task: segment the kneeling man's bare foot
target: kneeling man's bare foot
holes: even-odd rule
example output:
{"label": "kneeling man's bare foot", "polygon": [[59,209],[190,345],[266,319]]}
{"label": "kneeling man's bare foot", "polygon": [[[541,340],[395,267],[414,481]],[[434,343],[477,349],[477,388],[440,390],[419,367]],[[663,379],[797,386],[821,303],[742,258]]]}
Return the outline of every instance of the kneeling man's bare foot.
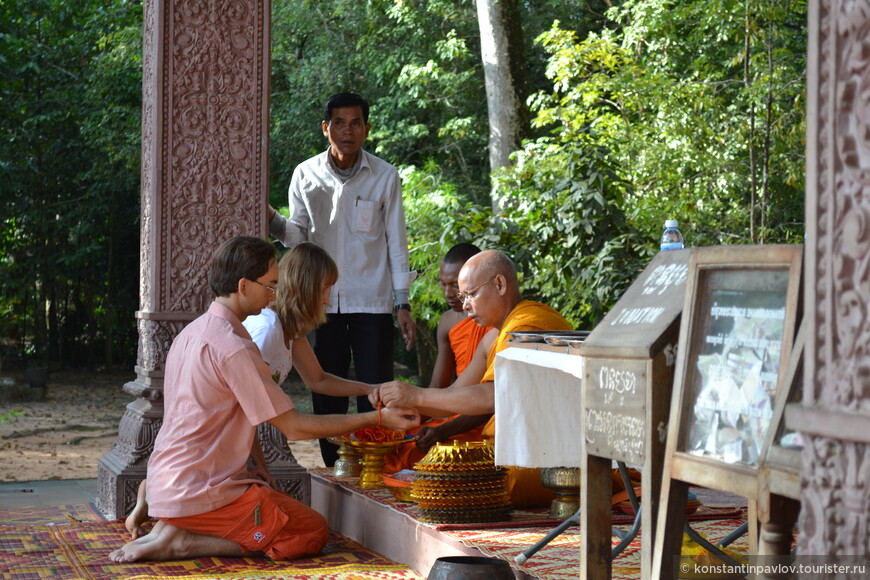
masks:
{"label": "kneeling man's bare foot", "polygon": [[138,488],[136,504],[131,512],[127,517],[125,521],[125,527],[131,535],[132,540],[142,537],[146,534],[141,526],[148,518],[147,512],[148,506],[146,498],[146,480],[143,480]]}
{"label": "kneeling man's bare foot", "polygon": [[144,557],[151,551],[144,548],[145,545],[158,542],[165,530],[168,526],[162,522],[158,522],[154,527],[151,532],[134,540],[129,542],[119,549],[114,551],[109,554],[109,559],[115,562],[124,563],[136,561],[143,559],[159,559],[157,558],[148,558]]}
{"label": "kneeling man's bare foot", "polygon": [[159,521],[149,534],[127,543],[121,548],[110,553],[108,558],[114,562],[123,563],[147,560],[157,561],[189,559],[208,556],[236,556],[247,555],[239,545],[225,539],[195,534],[186,530],[169,525]]}

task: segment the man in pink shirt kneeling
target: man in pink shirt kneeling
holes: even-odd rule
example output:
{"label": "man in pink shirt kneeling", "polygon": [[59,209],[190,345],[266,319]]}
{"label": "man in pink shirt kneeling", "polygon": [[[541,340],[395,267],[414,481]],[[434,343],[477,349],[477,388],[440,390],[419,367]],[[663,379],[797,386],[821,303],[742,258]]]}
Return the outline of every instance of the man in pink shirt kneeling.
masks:
{"label": "man in pink shirt kneeling", "polygon": [[[175,338],[167,356],[164,392],[165,403],[164,420],[148,463],[147,494],[149,515],[159,520],[148,534],[131,541],[109,555],[111,561],[176,560],[210,556],[268,556],[274,559],[290,559],[318,553],[326,543],[328,530],[325,519],[310,507],[269,487],[248,472],[247,464],[258,424],[268,420],[291,440],[327,437],[378,424],[377,412],[343,415],[304,415],[295,410],[291,400],[272,379],[269,369],[241,322],[248,316],[257,314],[274,299],[279,274],[273,245],[257,237],[235,237],[222,244],[212,258],[208,281],[216,297],[207,312],[192,322]],[[419,425],[419,414],[411,409],[384,409],[381,419],[384,427],[405,431]]]}

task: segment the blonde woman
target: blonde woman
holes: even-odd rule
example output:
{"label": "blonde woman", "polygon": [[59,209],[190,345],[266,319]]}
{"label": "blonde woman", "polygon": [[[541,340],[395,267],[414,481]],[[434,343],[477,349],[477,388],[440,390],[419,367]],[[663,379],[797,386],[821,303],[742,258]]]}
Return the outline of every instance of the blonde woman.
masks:
{"label": "blonde woman", "polygon": [[269,366],[276,384],[282,384],[294,366],[303,381],[313,392],[334,396],[367,396],[375,389],[373,385],[345,379],[323,371],[306,336],[311,331],[326,321],[325,306],[329,300],[330,289],[338,280],[338,271],[335,263],[325,250],[310,242],[302,242],[286,252],[279,262],[279,278],[275,302],[258,315],[246,318],[243,324],[260,349],[262,357]]}

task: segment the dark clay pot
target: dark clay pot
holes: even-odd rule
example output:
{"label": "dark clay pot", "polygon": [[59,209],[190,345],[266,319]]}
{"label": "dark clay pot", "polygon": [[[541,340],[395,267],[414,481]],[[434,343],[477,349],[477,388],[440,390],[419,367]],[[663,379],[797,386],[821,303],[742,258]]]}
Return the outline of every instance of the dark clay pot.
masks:
{"label": "dark clay pot", "polygon": [[514,580],[515,576],[508,562],[497,558],[460,556],[438,558],[433,565],[426,580]]}

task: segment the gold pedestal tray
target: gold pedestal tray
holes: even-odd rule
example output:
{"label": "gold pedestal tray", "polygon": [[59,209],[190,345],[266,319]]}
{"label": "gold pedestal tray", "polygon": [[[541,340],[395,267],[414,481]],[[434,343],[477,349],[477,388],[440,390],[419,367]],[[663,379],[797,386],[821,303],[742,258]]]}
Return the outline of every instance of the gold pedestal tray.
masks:
{"label": "gold pedestal tray", "polygon": [[508,520],[511,507],[506,485],[506,469],[494,465],[494,447],[487,442],[469,442],[462,444],[455,443],[451,445],[437,444],[430,449],[426,456],[415,464],[416,476],[413,484],[411,496],[420,506],[420,520],[429,523],[480,523]]}
{"label": "gold pedestal tray", "polygon": [[382,475],[385,465],[385,456],[394,451],[398,446],[415,440],[415,436],[408,435],[401,439],[383,442],[366,442],[349,439],[343,439],[344,443],[361,455],[360,463],[361,467],[359,482],[359,486],[363,488],[378,488],[383,487]]}

